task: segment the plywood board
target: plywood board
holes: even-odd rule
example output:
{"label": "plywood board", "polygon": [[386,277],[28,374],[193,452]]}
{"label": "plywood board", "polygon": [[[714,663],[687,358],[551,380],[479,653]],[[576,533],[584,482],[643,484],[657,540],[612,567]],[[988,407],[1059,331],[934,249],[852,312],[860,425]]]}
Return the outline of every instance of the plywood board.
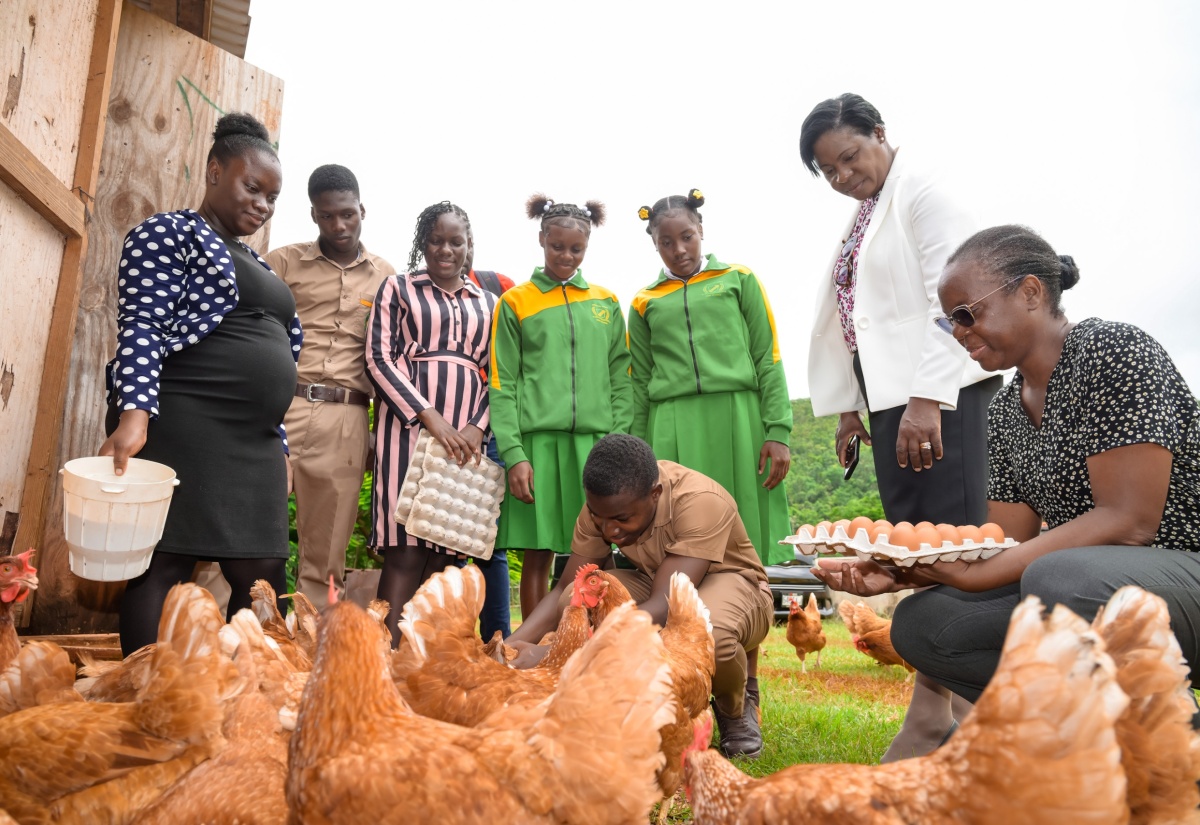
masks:
{"label": "plywood board", "polygon": [[[274,138],[278,136],[283,98],[283,82],[198,38],[126,3],[123,11],[88,252],[85,263],[58,463],[95,453],[104,439],[103,422],[105,407],[103,368],[115,348],[116,289],[118,253],[124,234],[144,218],[158,211],[199,206],[203,193],[203,169],[217,117],[227,111],[248,111],[264,122]],[[39,560],[43,578],[29,631],[44,633],[89,633],[115,630],[116,606],[122,586],[91,583],[70,574],[61,522],[62,490],[56,485]],[[265,252],[268,227],[246,241]]]}
{"label": "plywood board", "polygon": [[0,434],[0,514],[18,511],[25,474],[26,461],[34,427],[50,320],[65,239],[8,187],[0,184],[0,261],[4,261],[0,299]]}
{"label": "plywood board", "polygon": [[82,113],[82,107],[98,0],[72,0],[68,2],[46,2],[42,0],[4,0],[0,5],[0,30],[6,34],[0,42],[0,119],[64,186],[72,185]]}

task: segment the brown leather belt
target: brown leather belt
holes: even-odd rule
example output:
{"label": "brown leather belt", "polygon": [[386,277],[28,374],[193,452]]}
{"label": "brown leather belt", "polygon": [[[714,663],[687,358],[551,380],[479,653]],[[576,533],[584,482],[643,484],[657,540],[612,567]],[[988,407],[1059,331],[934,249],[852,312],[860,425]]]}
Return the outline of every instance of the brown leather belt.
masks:
{"label": "brown leather belt", "polygon": [[311,402],[320,401],[325,401],[369,407],[371,398],[368,394],[355,390],[341,387],[318,384],[298,384],[296,386],[295,396],[306,399]]}

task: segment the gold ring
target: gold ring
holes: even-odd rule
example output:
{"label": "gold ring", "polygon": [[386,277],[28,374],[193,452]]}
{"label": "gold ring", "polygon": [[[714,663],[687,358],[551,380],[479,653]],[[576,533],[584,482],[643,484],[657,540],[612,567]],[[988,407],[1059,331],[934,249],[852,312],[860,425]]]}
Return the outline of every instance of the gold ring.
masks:
{"label": "gold ring", "polygon": [[931,450],[932,446],[931,442],[926,441],[919,444],[920,448],[924,450]]}

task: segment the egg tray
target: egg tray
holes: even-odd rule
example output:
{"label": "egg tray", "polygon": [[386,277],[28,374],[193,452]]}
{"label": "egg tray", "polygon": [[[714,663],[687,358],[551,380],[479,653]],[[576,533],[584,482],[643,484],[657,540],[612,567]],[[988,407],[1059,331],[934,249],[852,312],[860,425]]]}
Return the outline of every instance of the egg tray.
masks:
{"label": "egg tray", "polygon": [[396,523],[404,524],[409,534],[466,555],[485,560],[492,556],[497,530],[496,525],[505,489],[503,468],[484,456],[476,467],[471,461],[460,467],[437,440],[424,430],[418,439],[402,484],[394,516]]}
{"label": "egg tray", "polygon": [[886,534],[880,534],[873,543],[869,538],[866,530],[860,528],[854,537],[850,537],[842,527],[836,527],[832,533],[819,526],[813,534],[802,528],[797,535],[787,537],[778,543],[795,545],[803,554],[836,554],[855,555],[858,559],[880,561],[904,567],[941,561],[960,561],[970,562],[987,559],[1019,543],[1008,537],[1002,543],[987,538],[980,542],[969,540],[956,544],[947,541],[937,546],[923,544],[915,551],[903,546],[888,544]]}

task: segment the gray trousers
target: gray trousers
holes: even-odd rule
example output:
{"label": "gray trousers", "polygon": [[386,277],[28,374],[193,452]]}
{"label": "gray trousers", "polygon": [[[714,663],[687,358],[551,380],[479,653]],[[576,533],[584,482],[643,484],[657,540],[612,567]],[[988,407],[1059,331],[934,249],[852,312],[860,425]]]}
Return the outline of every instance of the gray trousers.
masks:
{"label": "gray trousers", "polygon": [[1019,583],[979,593],[968,593],[942,584],[916,593],[900,601],[893,616],[892,641],[897,652],[916,669],[971,702],[975,702],[995,672],[1012,612],[1025,597],[1036,594],[1047,608],[1061,603],[1089,622],[1118,588],[1135,584],[1166,600],[1173,629],[1192,672],[1193,686],[1200,684],[1200,553],[1145,547],[1100,546],[1060,550],[1039,558],[1027,567]]}

